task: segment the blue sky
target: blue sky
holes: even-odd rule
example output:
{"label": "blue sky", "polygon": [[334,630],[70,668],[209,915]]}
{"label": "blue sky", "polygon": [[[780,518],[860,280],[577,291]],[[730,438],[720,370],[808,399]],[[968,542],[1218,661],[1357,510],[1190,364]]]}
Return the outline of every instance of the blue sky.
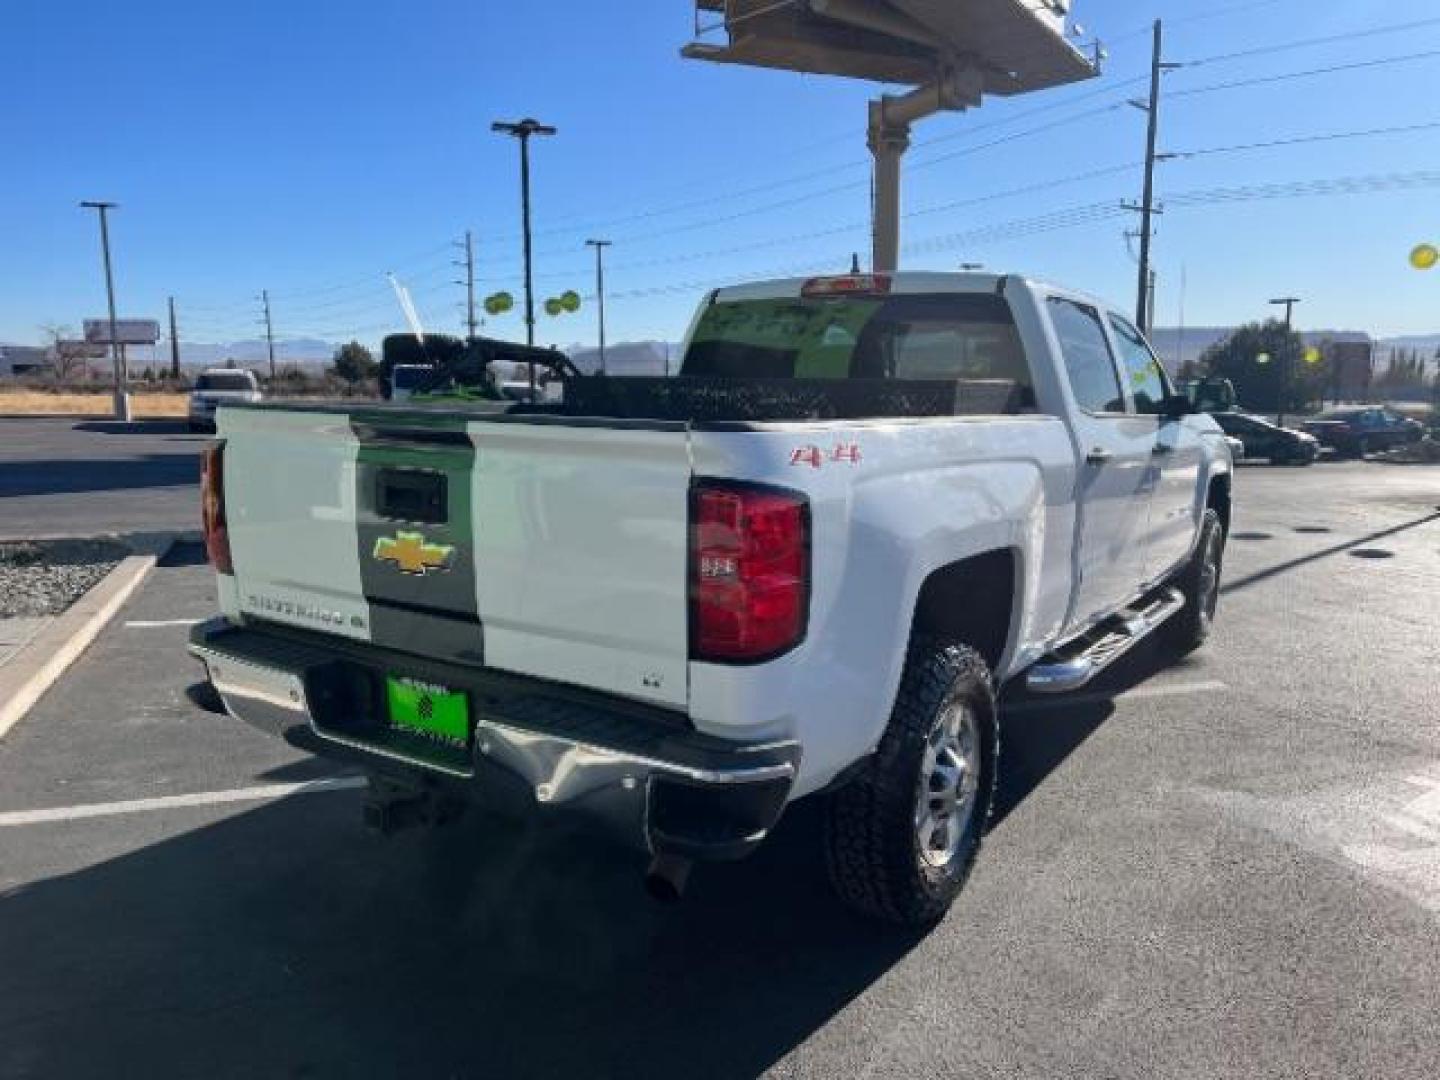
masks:
{"label": "blue sky", "polygon": [[[112,223],[121,315],[161,316],[166,295],[178,297],[182,340],[224,341],[257,336],[258,292],[271,290],[277,336],[372,340],[403,323],[383,274],[392,269],[409,285],[428,327],[458,332],[461,314],[450,243],[470,227],[478,236],[481,295],[502,288],[520,294],[516,146],[489,131],[490,120],[535,115],[560,131],[534,147],[538,296],[591,288],[594,263],[581,241],[597,233],[609,239],[610,339],[679,336],[702,289],[728,280],[847,264],[850,250],[868,251],[865,103],[874,89],[860,83],[681,60],[694,20],[686,0],[521,4],[450,0],[214,3],[10,0],[0,93],[0,341],[38,341],[42,323],[77,324],[105,308],[95,220],[75,204],[86,197],[120,201]],[[1012,223],[1059,224],[1076,207],[1107,207],[1139,195],[1144,114],[1122,104],[1148,67],[1148,19],[1167,18],[1169,60],[1192,61],[1334,35],[1337,41],[1186,67],[1168,76],[1161,148],[1179,152],[1314,135],[1440,123],[1440,14],[1433,0],[1219,3],[1076,0],[1076,17],[1111,50],[1104,79],[925,121],[907,163],[907,211],[905,267],[951,269],[963,260],[1055,278],[1130,303],[1135,271],[1122,234],[1134,221],[1114,217],[1026,234]],[[1225,324],[1265,315],[1269,296],[1302,295],[1301,323],[1390,333],[1440,330],[1440,273],[1410,270],[1405,255],[1420,241],[1440,242],[1440,188],[1178,205],[1187,192],[1440,170],[1440,125],[1422,130],[1172,161],[1161,167],[1159,196],[1172,201],[1157,240],[1160,324],[1177,320],[1183,266],[1189,324]],[[565,344],[594,338],[593,305],[540,325],[541,340]],[[1222,91],[1207,86],[1387,58],[1375,66]],[[523,329],[516,313],[491,321],[488,332],[517,338]],[[1422,22],[1403,31],[1359,36],[1358,31]]]}

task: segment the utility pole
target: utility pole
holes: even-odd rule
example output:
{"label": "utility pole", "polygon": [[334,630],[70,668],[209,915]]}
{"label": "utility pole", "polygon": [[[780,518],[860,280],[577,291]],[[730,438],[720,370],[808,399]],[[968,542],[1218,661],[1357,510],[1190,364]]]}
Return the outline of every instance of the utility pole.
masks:
{"label": "utility pole", "polygon": [[119,345],[114,286],[108,234],[108,211],[117,207],[117,203],[104,201],[81,201],[80,207],[98,210],[101,234],[103,258],[107,293],[110,341],[114,374],[114,416],[117,421],[128,422],[131,418],[128,390],[128,373],[125,368],[124,356]]}
{"label": "utility pole", "polygon": [[[533,290],[529,147],[531,135],[555,135],[557,128],[541,124],[532,117],[516,122],[492,122],[492,131],[513,136],[519,140],[520,148],[524,276],[526,339],[527,345],[534,346],[535,326]],[[530,395],[532,400],[536,397],[535,364],[526,364],[529,371]]]}
{"label": "utility pole", "polygon": [[176,321],[175,305],[174,296],[167,297],[168,303],[169,325],[172,377],[178,381],[180,373],[180,357]]}
{"label": "utility pole", "polygon": [[464,283],[456,282],[465,286],[467,298],[466,305],[467,314],[466,321],[469,339],[474,339],[477,335],[477,322],[475,308],[475,289],[473,235],[471,231],[467,229],[463,243],[457,242],[457,246],[464,246],[465,260],[455,265],[465,267],[466,277]]}
{"label": "utility pole", "polygon": [[1170,156],[1157,154],[1159,111],[1162,74],[1181,65],[1163,62],[1163,22],[1157,19],[1154,24],[1151,76],[1148,106],[1138,101],[1131,103],[1148,113],[1146,158],[1142,202],[1138,209],[1141,215],[1140,248],[1136,312],[1136,318],[1141,330],[1148,334],[1151,328],[1149,300],[1151,249],[1155,209],[1155,164]]}
{"label": "utility pole", "polygon": [[1285,307],[1286,345],[1280,363],[1280,386],[1277,405],[1277,425],[1284,427],[1285,395],[1290,379],[1292,367],[1291,346],[1290,338],[1293,331],[1293,307],[1302,301],[1299,297],[1284,297],[1269,300],[1270,305]]}
{"label": "utility pole", "polygon": [[268,294],[268,290],[262,290],[261,298],[263,306],[269,364],[270,377],[272,384],[276,376],[273,329],[271,308]]}
{"label": "utility pole", "polygon": [[599,372],[606,375],[606,352],[603,255],[604,248],[612,245],[612,241],[597,239],[586,239],[585,244],[594,248],[596,257],[596,284],[598,311]]}

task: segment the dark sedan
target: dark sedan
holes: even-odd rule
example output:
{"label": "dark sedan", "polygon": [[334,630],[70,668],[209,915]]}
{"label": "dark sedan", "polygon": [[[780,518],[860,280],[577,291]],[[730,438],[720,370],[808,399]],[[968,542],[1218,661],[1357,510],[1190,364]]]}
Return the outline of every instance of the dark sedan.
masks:
{"label": "dark sedan", "polygon": [[1232,412],[1217,412],[1211,416],[1226,434],[1240,440],[1244,444],[1245,458],[1264,458],[1275,464],[1294,464],[1307,465],[1315,462],[1319,452],[1319,442],[1314,436],[1277,425],[1257,416]]}
{"label": "dark sedan", "polygon": [[1368,454],[1419,441],[1424,435],[1423,425],[1390,409],[1379,407],[1364,407],[1334,410],[1304,423],[1305,430],[1319,440],[1322,445],[1344,455],[1362,457]]}

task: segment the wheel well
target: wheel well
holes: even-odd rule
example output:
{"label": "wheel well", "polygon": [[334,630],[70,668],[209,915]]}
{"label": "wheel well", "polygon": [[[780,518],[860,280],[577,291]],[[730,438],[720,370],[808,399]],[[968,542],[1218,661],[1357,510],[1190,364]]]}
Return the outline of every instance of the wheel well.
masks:
{"label": "wheel well", "polygon": [[917,599],[911,633],[964,642],[977,650],[993,670],[997,667],[1009,638],[1017,586],[1016,561],[1012,550],[997,550],[965,559],[937,569],[926,578]]}
{"label": "wheel well", "polygon": [[1208,491],[1206,503],[1207,509],[1215,509],[1219,517],[1224,533],[1228,536],[1231,519],[1231,478],[1229,473],[1212,478]]}

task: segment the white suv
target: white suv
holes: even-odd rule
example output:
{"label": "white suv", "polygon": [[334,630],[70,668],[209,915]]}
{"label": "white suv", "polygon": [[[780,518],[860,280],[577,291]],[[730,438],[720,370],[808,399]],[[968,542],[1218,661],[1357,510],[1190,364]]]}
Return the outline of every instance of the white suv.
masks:
{"label": "white suv", "polygon": [[207,370],[197,377],[189,399],[188,412],[188,423],[191,431],[215,431],[215,408],[221,404],[235,402],[255,403],[261,400],[263,395],[255,374],[245,369],[224,368]]}

